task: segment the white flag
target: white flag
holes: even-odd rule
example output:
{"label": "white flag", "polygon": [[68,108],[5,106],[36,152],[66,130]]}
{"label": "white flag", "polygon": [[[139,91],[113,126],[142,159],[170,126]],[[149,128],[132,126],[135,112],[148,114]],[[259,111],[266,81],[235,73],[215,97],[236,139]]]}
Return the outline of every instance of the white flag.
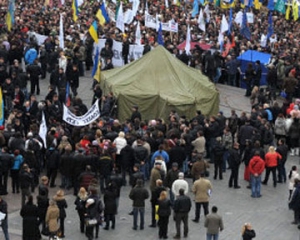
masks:
{"label": "white flag", "polygon": [[260,43],[261,47],[266,47],[267,41],[267,36],[263,34],[261,35],[261,39]]}
{"label": "white flag", "polygon": [[145,6],[146,4],[145,9],[145,14],[149,12],[148,9],[148,4],[147,0],[146,1],[146,2]]}
{"label": "white flag", "polygon": [[209,4],[207,4],[204,9],[204,13],[206,13],[206,22],[209,23],[210,21],[210,15]]}
{"label": "white flag", "polygon": [[223,33],[227,31],[228,31],[229,27],[228,23],[224,14],[223,13],[221,24],[221,33]]}
{"label": "white flag", "polygon": [[186,54],[188,54],[189,56],[191,47],[190,41],[191,41],[190,31],[190,27],[189,24],[187,30],[186,43],[185,48]]}
{"label": "white flag", "polygon": [[224,36],[222,32],[221,31],[219,32],[218,41],[219,45],[221,46],[224,41]]}
{"label": "white flag", "polygon": [[40,136],[44,143],[44,147],[47,148],[46,139],[47,131],[47,127],[45,117],[44,112],[42,112],[42,120],[40,124],[39,132],[39,136]]}
{"label": "white flag", "polygon": [[77,0],[78,7],[82,5],[84,2],[84,0]]}
{"label": "white flag", "polygon": [[236,14],[235,20],[234,21],[241,26],[242,26],[243,13],[244,12],[240,11]]}
{"label": "white flag", "polygon": [[62,50],[64,50],[64,36],[63,21],[63,17],[61,13],[60,15],[60,19],[59,34],[59,45]]}
{"label": "white flag", "polygon": [[139,8],[140,0],[133,0],[132,5],[133,16],[135,17],[137,12]]}
{"label": "white flag", "polygon": [[121,1],[120,6],[118,12],[116,23],[116,27],[124,33],[124,19],[123,8],[122,3]]}
{"label": "white flag", "polygon": [[138,21],[136,29],[135,38],[135,44],[140,45],[141,45],[141,37],[142,39],[141,35],[140,26],[140,22]]}
{"label": "white flag", "polygon": [[61,0],[61,5],[64,5],[65,4],[65,0]]}
{"label": "white flag", "polygon": [[201,7],[200,12],[198,18],[198,25],[199,29],[203,31],[204,33],[206,30],[206,26],[203,14],[203,11]]}
{"label": "white flag", "polygon": [[165,7],[168,8],[169,8],[169,5],[168,0],[165,0]]}

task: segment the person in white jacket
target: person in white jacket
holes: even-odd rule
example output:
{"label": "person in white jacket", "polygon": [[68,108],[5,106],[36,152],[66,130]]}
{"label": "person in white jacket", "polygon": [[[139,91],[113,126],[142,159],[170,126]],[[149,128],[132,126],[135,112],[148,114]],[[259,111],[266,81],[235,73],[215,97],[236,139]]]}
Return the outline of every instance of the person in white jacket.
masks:
{"label": "person in white jacket", "polygon": [[180,189],[183,189],[184,191],[184,195],[187,195],[189,191],[189,187],[188,183],[184,178],[184,173],[182,172],[181,171],[178,175],[178,179],[173,182],[172,187],[172,192],[176,198],[180,195],[179,192]]}
{"label": "person in white jacket", "polygon": [[293,165],[288,176],[289,180],[289,202],[290,200],[292,195],[293,189],[294,191],[295,179],[300,179],[299,176],[300,178],[298,171],[297,172],[297,168],[294,164],[294,167]]}
{"label": "person in white jacket", "polygon": [[119,173],[120,173],[121,169],[121,162],[122,158],[121,153],[120,155],[122,149],[127,145],[127,140],[125,138],[125,133],[122,131],[120,131],[118,136],[113,142],[116,148],[116,167]]}

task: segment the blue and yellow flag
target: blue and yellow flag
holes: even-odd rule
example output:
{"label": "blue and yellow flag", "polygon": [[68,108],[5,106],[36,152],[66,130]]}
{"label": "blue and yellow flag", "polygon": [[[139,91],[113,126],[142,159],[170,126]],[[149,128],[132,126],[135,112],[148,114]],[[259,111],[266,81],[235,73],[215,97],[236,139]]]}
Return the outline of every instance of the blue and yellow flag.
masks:
{"label": "blue and yellow flag", "polygon": [[291,7],[289,2],[288,4],[285,15],[285,19],[288,20],[290,19],[290,15]]}
{"label": "blue and yellow flag", "polygon": [[105,4],[103,3],[102,3],[99,9],[96,14],[96,16],[99,20],[100,25],[102,25],[103,27],[104,24],[109,22],[110,20],[106,10]]}
{"label": "blue and yellow flag", "polygon": [[260,10],[260,9],[262,5],[262,3],[258,0],[254,0],[254,7],[256,10]]}
{"label": "blue and yellow flag", "polygon": [[94,41],[94,42],[98,43],[98,31],[97,33],[98,26],[96,21],[94,20],[89,29],[89,32]]}
{"label": "blue and yellow flag", "polygon": [[97,81],[98,83],[100,82],[101,68],[101,62],[99,58],[99,48],[97,47],[94,59],[94,65],[92,71],[92,75],[93,79]]}
{"label": "blue and yellow flag", "polygon": [[72,3],[73,17],[74,22],[76,22],[78,18],[79,13],[78,6],[78,1],[77,0],[73,0]]}
{"label": "blue and yellow flag", "polygon": [[229,9],[233,7],[235,7],[235,1],[231,0],[227,1],[229,2],[222,0],[220,2],[220,7],[223,9]]}
{"label": "blue and yellow flag", "polygon": [[2,87],[0,87],[0,126],[4,126],[4,120],[5,122],[4,115],[4,104],[2,91]]}
{"label": "blue and yellow flag", "polygon": [[12,27],[14,23],[14,1],[9,1],[8,10],[6,17],[6,22],[8,31],[11,31]]}
{"label": "blue and yellow flag", "polygon": [[292,4],[293,16],[294,21],[297,21],[299,17],[299,13],[297,0],[293,0]]}

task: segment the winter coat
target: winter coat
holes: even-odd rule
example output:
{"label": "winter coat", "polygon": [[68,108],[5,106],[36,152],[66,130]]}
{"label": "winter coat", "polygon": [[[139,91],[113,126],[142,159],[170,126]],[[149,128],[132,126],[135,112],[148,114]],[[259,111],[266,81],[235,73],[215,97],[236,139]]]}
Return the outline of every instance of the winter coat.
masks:
{"label": "winter coat", "polygon": [[210,197],[209,192],[210,191],[212,190],[212,186],[210,181],[204,178],[199,178],[201,179],[196,180],[193,185],[192,190],[192,191],[195,195],[195,202],[208,202]]}
{"label": "winter coat", "polygon": [[38,215],[39,219],[43,219],[45,220],[48,207],[49,207],[49,200],[47,196],[38,195],[37,197]]}
{"label": "winter coat", "polygon": [[263,172],[265,168],[265,163],[259,156],[255,156],[250,160],[249,164],[249,168],[250,174],[254,175],[255,174],[261,175]]}
{"label": "winter coat", "polygon": [[166,200],[158,200],[158,215],[162,217],[170,216],[171,214],[171,203],[169,199],[164,199]]}
{"label": "winter coat", "polygon": [[0,158],[0,164],[2,173],[6,173],[7,172],[12,168],[14,161],[14,160],[13,156],[8,153],[2,152],[1,151]]}
{"label": "winter coat", "polygon": [[266,167],[276,167],[278,164],[278,160],[281,160],[282,158],[280,154],[276,152],[274,153],[268,152],[267,154],[266,152],[265,159],[265,163]]}
{"label": "winter coat", "polygon": [[256,234],[254,230],[253,229],[249,230],[250,229],[245,229],[245,230],[242,236],[242,240],[251,240],[256,237]]}
{"label": "winter coat", "polygon": [[115,190],[111,188],[106,190],[104,196],[104,206],[105,206],[104,210],[104,214],[111,214],[115,215],[117,211],[117,206],[116,202],[117,194]]}
{"label": "winter coat", "polygon": [[206,161],[202,160],[200,160],[196,161],[193,165],[191,170],[191,174],[194,178],[195,179],[199,179],[200,175],[200,174],[205,172],[208,167],[209,169],[209,165]]}
{"label": "winter coat", "polygon": [[205,226],[207,229],[207,233],[210,234],[218,234],[221,229],[221,232],[224,228],[222,217],[216,213],[212,213],[206,216],[204,227]]}
{"label": "winter coat", "polygon": [[149,194],[148,190],[141,186],[136,186],[130,191],[129,198],[134,201],[133,202],[132,206],[135,207],[145,207],[145,200],[149,198]]}
{"label": "winter coat", "polygon": [[74,203],[76,205],[75,210],[77,210],[79,216],[83,218],[85,213],[86,213],[86,207],[85,209],[86,202],[88,198],[88,196],[82,197],[77,196],[77,197]]}
{"label": "winter coat", "polygon": [[154,167],[153,169],[152,167],[150,178],[150,190],[153,191],[154,191],[154,190],[156,186],[156,182],[158,179],[162,179],[161,175],[161,171]]}
{"label": "winter coat", "polygon": [[108,155],[103,155],[99,157],[98,164],[98,171],[101,176],[107,176],[111,175],[112,170],[113,166],[113,162],[112,158]]}
{"label": "winter coat", "polygon": [[23,240],[39,240],[40,238],[40,232],[38,226],[38,207],[35,205],[31,203],[26,203],[22,208],[20,212],[20,214],[23,219],[23,230],[22,234]]}
{"label": "winter coat", "polygon": [[240,159],[240,155],[238,149],[232,148],[234,149],[229,150],[229,156],[228,161],[230,169],[231,168],[238,168],[241,162]]}
{"label": "winter coat", "polygon": [[294,188],[295,183],[295,179],[300,179],[300,176],[298,172],[296,171],[292,171],[291,177],[289,179],[289,190],[293,190]]}
{"label": "winter coat", "polygon": [[58,220],[60,213],[59,209],[57,205],[51,205],[53,206],[49,206],[47,210],[46,217],[45,222],[46,220],[46,224],[48,227],[50,232],[53,233],[57,232],[59,228],[58,221]]}
{"label": "winter coat", "polygon": [[196,149],[198,153],[204,153],[205,151],[205,145],[206,141],[205,137],[202,136],[197,138],[193,141],[192,142],[192,146],[193,144],[195,151]]}
{"label": "winter coat", "polygon": [[132,169],[134,164],[134,151],[132,147],[128,144],[121,150],[120,154],[122,158],[121,159],[121,166],[126,169]]}
{"label": "winter coat", "polygon": [[31,64],[33,64],[34,60],[36,59],[38,55],[37,56],[37,52],[35,48],[30,48],[27,52],[26,50],[25,56],[24,58],[26,63]]}
{"label": "winter coat", "polygon": [[87,190],[90,183],[92,179],[96,177],[96,174],[90,171],[86,171],[82,173],[81,173],[78,178],[80,185],[80,187],[84,187]]}
{"label": "winter coat", "polygon": [[120,154],[121,150],[127,145],[127,143],[126,139],[121,137],[117,137],[114,141],[113,143],[115,144],[117,150],[116,154]]}
{"label": "winter coat", "polygon": [[70,152],[66,152],[61,156],[60,167],[59,165],[60,172],[63,176],[67,177],[71,177],[72,173],[73,166],[74,166],[73,158],[73,154],[69,153]]}
{"label": "winter coat", "polygon": [[51,148],[46,152],[47,169],[54,169],[58,170],[59,166],[60,159],[60,155],[57,149]]}
{"label": "winter coat", "polygon": [[68,207],[67,204],[67,203],[64,197],[55,196],[53,199],[56,201],[57,206],[59,209],[59,218],[66,218],[66,213],[65,209]]}
{"label": "winter coat", "polygon": [[299,139],[300,137],[300,123],[298,119],[294,119],[294,120],[289,129],[288,134],[289,135],[291,139]]}
{"label": "winter coat", "polygon": [[286,135],[286,122],[284,118],[276,118],[275,123],[275,134],[280,135]]}
{"label": "winter coat", "polygon": [[289,208],[295,210],[293,211],[298,210],[300,210],[300,185],[299,182],[297,186],[295,186],[295,190],[293,192],[290,203],[289,204]]}
{"label": "winter coat", "polygon": [[170,169],[167,173],[165,180],[165,182],[164,186],[165,186],[171,189],[172,185],[174,182],[174,181],[178,179],[178,175],[180,171],[178,169],[174,171],[173,169]]}

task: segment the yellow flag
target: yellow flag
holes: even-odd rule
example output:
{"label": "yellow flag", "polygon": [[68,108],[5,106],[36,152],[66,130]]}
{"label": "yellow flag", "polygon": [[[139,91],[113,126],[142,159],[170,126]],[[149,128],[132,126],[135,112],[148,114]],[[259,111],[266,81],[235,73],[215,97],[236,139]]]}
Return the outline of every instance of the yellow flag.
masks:
{"label": "yellow flag", "polygon": [[254,0],[254,7],[256,10],[260,10],[262,4],[261,3],[259,0]]}
{"label": "yellow flag", "polygon": [[98,67],[96,72],[94,76],[92,77],[99,83],[100,83],[101,77],[101,61],[99,61]]}
{"label": "yellow flag", "polygon": [[285,19],[288,20],[290,19],[290,14],[291,8],[289,3],[288,6],[286,10],[286,12]]}
{"label": "yellow flag", "polygon": [[293,12],[293,17],[294,21],[297,21],[299,17],[298,8],[298,4],[296,0],[293,0],[292,6]]}

